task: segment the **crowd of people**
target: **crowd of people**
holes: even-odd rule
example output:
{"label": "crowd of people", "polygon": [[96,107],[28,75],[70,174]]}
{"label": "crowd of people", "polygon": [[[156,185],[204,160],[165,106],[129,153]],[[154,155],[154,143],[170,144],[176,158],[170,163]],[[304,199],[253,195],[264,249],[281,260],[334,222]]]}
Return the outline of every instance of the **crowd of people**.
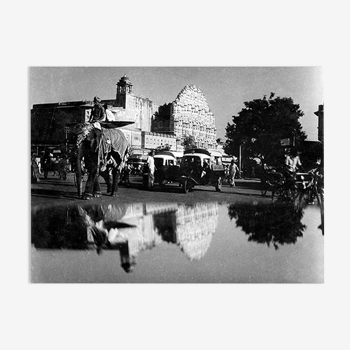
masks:
{"label": "crowd of people", "polygon": [[59,179],[66,180],[68,172],[72,171],[71,163],[68,158],[68,156],[55,156],[48,150],[44,151],[41,157],[36,154],[32,154],[31,161],[31,178],[33,183],[40,182],[39,174],[43,174],[45,179],[47,178],[50,171],[53,172],[53,176],[57,175]]}

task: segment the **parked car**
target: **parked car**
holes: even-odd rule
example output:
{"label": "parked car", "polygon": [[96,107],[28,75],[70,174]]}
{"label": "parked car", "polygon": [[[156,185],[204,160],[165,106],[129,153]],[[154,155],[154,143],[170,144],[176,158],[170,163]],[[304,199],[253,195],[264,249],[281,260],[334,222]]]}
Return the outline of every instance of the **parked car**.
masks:
{"label": "parked car", "polygon": [[[177,165],[177,160],[175,156],[172,152],[168,151],[162,151],[154,154],[155,172],[155,178],[154,182],[159,184],[163,189],[166,184],[170,182],[174,182],[178,181],[179,177],[179,172],[180,168],[178,164]],[[148,181],[148,168],[147,163],[144,168],[143,175],[143,183],[145,187],[147,187]]]}
{"label": "parked car", "polygon": [[144,166],[145,165],[148,157],[140,154],[135,154],[129,157],[127,162],[130,167],[130,174],[131,176],[138,175],[138,176],[142,175]]}
{"label": "parked car", "polygon": [[214,186],[217,191],[221,191],[222,183],[225,173],[224,165],[214,163],[210,152],[204,149],[193,149],[185,151],[180,167],[180,172],[179,181],[184,193],[191,192],[196,185],[205,186]]}

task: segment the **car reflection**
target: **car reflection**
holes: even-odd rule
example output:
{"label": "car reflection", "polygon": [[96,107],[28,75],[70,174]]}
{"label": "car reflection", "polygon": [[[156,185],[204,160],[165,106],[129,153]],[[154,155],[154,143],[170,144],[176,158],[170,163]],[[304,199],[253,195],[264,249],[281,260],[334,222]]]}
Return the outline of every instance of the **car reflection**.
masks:
{"label": "car reflection", "polygon": [[137,255],[142,251],[152,249],[162,242],[177,245],[189,260],[199,260],[204,256],[208,249],[217,225],[218,209],[218,203],[197,203],[193,205],[188,205],[172,203],[138,203],[136,204],[118,204],[77,206],[46,208],[35,207],[32,212],[32,245],[38,249],[95,249],[99,255],[106,249],[119,251],[121,266],[126,272],[131,272],[135,268]]}
{"label": "car reflection", "polygon": [[[228,208],[228,214],[231,220],[235,219],[237,227],[240,227],[248,236],[248,241],[271,245],[277,250],[281,245],[288,244],[295,244],[298,238],[303,236],[303,233],[306,227],[302,222],[305,206],[300,203],[288,202],[275,202],[268,204],[254,203],[254,205],[250,204],[230,204]],[[321,225],[318,227],[323,231],[323,211],[321,207]]]}
{"label": "car reflection", "polygon": [[[119,254],[121,267],[127,272],[131,272],[135,268],[137,256],[143,251],[150,250],[162,244],[169,244],[177,246],[190,261],[199,260],[207,253],[218,225],[218,203],[197,203],[193,205],[189,205],[174,203],[135,203],[133,204],[90,204],[82,206],[61,206],[49,208],[39,207],[34,207],[32,211],[32,245],[37,249],[58,249],[93,250],[100,254],[105,250],[116,250]],[[228,209],[228,216],[248,237],[248,241],[255,242],[272,246],[276,249],[285,244],[294,244],[302,237],[306,227],[302,222],[305,206],[289,202],[280,203],[274,202],[268,204],[256,203],[229,204]],[[321,224],[319,228],[323,231],[323,211],[321,207]]]}

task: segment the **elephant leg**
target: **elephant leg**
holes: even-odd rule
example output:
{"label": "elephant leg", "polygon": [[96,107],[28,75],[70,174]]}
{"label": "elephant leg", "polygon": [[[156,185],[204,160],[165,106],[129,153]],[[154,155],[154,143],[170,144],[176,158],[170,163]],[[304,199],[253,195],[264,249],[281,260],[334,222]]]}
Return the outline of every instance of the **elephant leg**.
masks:
{"label": "elephant leg", "polygon": [[106,183],[107,187],[107,193],[111,193],[112,189],[112,175],[110,170],[108,169],[104,170],[106,171],[100,172],[100,174],[103,178]]}
{"label": "elephant leg", "polygon": [[94,196],[93,195],[94,177],[92,172],[89,172],[87,182],[86,180],[85,189],[83,196],[84,199],[90,199]]}
{"label": "elephant leg", "polygon": [[119,170],[116,168],[114,168],[112,172],[113,178],[112,187],[111,196],[116,196],[116,192],[118,191],[118,186],[120,174]]}
{"label": "elephant leg", "polygon": [[76,184],[78,195],[78,197],[81,197],[83,192],[82,189],[82,176],[81,171],[80,173],[79,171],[75,173]]}
{"label": "elephant leg", "polygon": [[94,182],[93,193],[94,197],[101,197],[102,195],[98,178],[98,173],[97,172],[94,180]]}
{"label": "elephant leg", "polygon": [[97,167],[95,168],[89,169],[89,173],[88,178],[86,182],[84,196],[85,199],[89,199],[95,195],[96,191],[100,191],[98,182],[97,177],[98,176]]}

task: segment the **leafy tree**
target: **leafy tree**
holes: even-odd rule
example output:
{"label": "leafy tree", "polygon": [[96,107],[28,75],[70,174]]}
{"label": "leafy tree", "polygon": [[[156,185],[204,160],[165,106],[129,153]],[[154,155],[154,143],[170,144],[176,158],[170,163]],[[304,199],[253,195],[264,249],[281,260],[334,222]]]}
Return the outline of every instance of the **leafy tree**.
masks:
{"label": "leafy tree", "polygon": [[245,107],[237,115],[232,117],[233,124],[228,123],[226,129],[226,135],[227,139],[225,144],[224,149],[227,154],[238,154],[239,145],[242,145],[245,160],[246,159],[259,158],[271,165],[278,165],[282,160],[284,151],[281,145],[281,139],[290,139],[291,144],[296,150],[300,150],[306,137],[299,120],[304,114],[300,109],[299,105],[295,104],[291,98],[284,98],[276,97],[272,92],[268,100],[265,95],[262,99],[257,99],[248,102],[244,102]]}
{"label": "leafy tree", "polygon": [[156,148],[156,150],[157,152],[162,151],[168,151],[172,148],[171,147],[167,142],[165,145],[161,145]]}
{"label": "leafy tree", "polygon": [[185,135],[183,139],[182,143],[181,143],[185,150],[187,150],[191,149],[196,148],[195,140],[194,136],[190,135]]}

